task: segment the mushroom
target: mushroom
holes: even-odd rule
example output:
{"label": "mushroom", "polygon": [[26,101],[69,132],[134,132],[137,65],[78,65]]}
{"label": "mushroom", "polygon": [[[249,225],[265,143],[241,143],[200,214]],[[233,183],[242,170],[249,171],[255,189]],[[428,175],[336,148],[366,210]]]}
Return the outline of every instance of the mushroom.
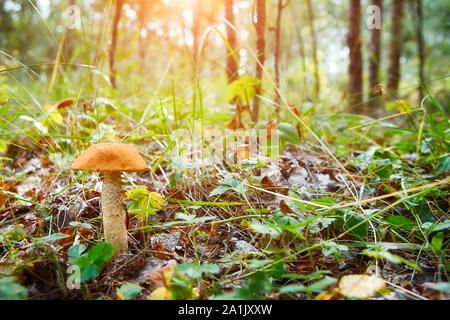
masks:
{"label": "mushroom", "polygon": [[113,244],[114,248],[114,253],[113,257],[117,257],[121,253],[128,250],[126,219],[126,210],[122,198],[121,171],[133,172],[147,170],[148,166],[136,149],[129,145],[121,143],[99,143],[92,145],[79,156],[71,166],[71,170],[79,170],[98,171],[103,172],[103,182],[101,198],[103,227],[104,229],[105,241]]}

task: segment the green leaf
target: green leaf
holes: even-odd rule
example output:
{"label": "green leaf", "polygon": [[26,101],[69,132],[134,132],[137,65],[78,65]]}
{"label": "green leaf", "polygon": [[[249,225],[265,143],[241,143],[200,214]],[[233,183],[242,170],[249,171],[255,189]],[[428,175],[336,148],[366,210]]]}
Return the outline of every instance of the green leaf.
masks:
{"label": "green leaf", "polygon": [[449,219],[445,220],[445,221],[434,226],[432,230],[436,232],[443,230],[450,229],[450,219]]}
{"label": "green leaf", "polygon": [[73,221],[68,224],[71,226],[76,227],[80,226],[88,229],[92,229],[92,226],[91,225],[87,223],[83,223],[78,221]]}
{"label": "green leaf", "polygon": [[429,287],[435,290],[449,294],[450,294],[450,282],[439,282],[441,283],[436,283]]}
{"label": "green leaf", "polygon": [[183,213],[176,213],[175,218],[176,219],[180,219],[192,224],[199,223],[203,223],[207,221],[214,220],[215,218],[210,216],[198,217],[197,217],[194,215],[187,214]]}
{"label": "green leaf", "polygon": [[261,82],[253,77],[247,76],[241,76],[240,78],[234,81],[228,85],[226,89],[226,93],[225,93],[227,101],[233,101],[237,97],[239,97],[242,103],[246,104],[250,102],[254,97],[256,92],[255,87]]}
{"label": "green leaf", "polygon": [[60,233],[57,233],[53,234],[39,238],[34,239],[31,243],[23,247],[29,247],[34,245],[39,244],[56,241],[61,239],[69,237],[69,235]]}
{"label": "green leaf", "polygon": [[388,110],[396,109],[400,112],[412,111],[412,108],[410,104],[407,100],[398,100],[387,104],[386,103],[385,109]]}
{"label": "green leaf", "polygon": [[288,285],[280,287],[279,292],[284,294],[300,292],[307,292],[308,290],[305,285],[295,284],[293,285]]}
{"label": "green leaf", "polygon": [[282,233],[282,231],[280,228],[259,223],[255,222],[249,222],[248,224],[250,228],[259,233],[264,234],[269,234],[271,238],[277,239]]}
{"label": "green leaf", "polygon": [[420,220],[423,224],[427,222],[434,224],[435,220],[434,215],[429,206],[429,201],[425,198],[421,198],[419,201],[418,206],[414,208],[415,213],[419,216]]}
{"label": "green leaf", "polygon": [[363,170],[367,169],[369,166],[376,152],[379,148],[380,147],[373,146],[369,148],[369,150],[363,153],[357,157],[353,160],[353,164],[357,166],[359,168]]}
{"label": "green leaf", "polygon": [[170,175],[169,180],[169,185],[171,189],[175,189],[175,188],[181,180],[183,176],[183,171],[175,171]]}
{"label": "green leaf", "polygon": [[297,131],[293,125],[289,123],[288,123],[283,122],[278,124],[277,128],[279,132],[281,139],[288,142],[292,144],[299,144],[300,142],[300,138]]}
{"label": "green leaf", "polygon": [[[368,235],[368,223],[365,216],[361,214],[356,213],[350,210],[344,209],[344,211],[338,210],[337,209],[336,213],[339,217],[332,223],[337,227],[342,230],[346,230],[351,229],[350,233],[355,239],[360,240],[364,240]],[[357,224],[361,223],[360,225]],[[354,226],[358,225],[357,227]]]}
{"label": "green leaf", "polygon": [[383,220],[386,222],[394,226],[402,228],[408,231],[412,230],[417,224],[403,216],[395,216],[393,215]]}
{"label": "green leaf", "polygon": [[397,255],[391,253],[387,251],[378,251],[367,249],[366,249],[361,253],[371,257],[372,257],[376,259],[384,259],[389,261],[395,264],[400,264],[402,263],[418,271],[421,271],[421,268],[411,261],[409,261]]}
{"label": "green leaf", "polygon": [[436,251],[441,251],[444,238],[444,232],[439,232],[433,237],[431,243],[431,247]]}
{"label": "green leaf", "polygon": [[337,281],[337,279],[331,277],[325,276],[324,278],[308,286],[308,289],[312,292],[319,293],[323,292],[324,289],[330,285],[336,283]]}
{"label": "green leaf", "polygon": [[104,263],[112,257],[114,249],[113,245],[111,243],[103,242],[98,243],[87,252],[76,258],[77,253],[81,248],[73,249],[72,253],[74,258],[71,258],[71,262],[76,265],[80,268],[81,276],[81,282],[85,282],[94,277],[98,276],[102,268]]}
{"label": "green leaf", "polygon": [[250,292],[247,288],[240,288],[234,290],[230,293],[220,294],[222,295],[217,295],[207,298],[210,300],[262,300],[263,298]]}
{"label": "green leaf", "polygon": [[219,267],[215,264],[209,264],[199,265],[191,263],[182,263],[177,266],[177,268],[187,276],[192,279],[197,279],[201,277],[202,277],[203,273],[210,274],[215,274],[219,272]]}
{"label": "green leaf", "polygon": [[268,272],[256,272],[256,273],[250,276],[249,279],[248,285],[247,287],[250,292],[254,294],[266,294],[270,292],[271,288],[271,282],[267,273]]}
{"label": "green leaf", "polygon": [[[434,172],[435,171],[437,175],[442,175],[440,174],[446,173],[450,171],[450,156],[449,154],[445,154],[447,155],[442,156],[436,164],[434,168]],[[0,141],[0,146],[1,146],[1,142]],[[0,153],[1,151],[1,147],[0,148]]]}
{"label": "green leaf", "polygon": [[271,272],[272,277],[273,277],[276,279],[278,279],[282,277],[285,271],[284,264],[283,260],[282,260],[281,256],[276,256],[274,259],[275,263],[272,265]]}
{"label": "green leaf", "polygon": [[69,261],[72,263],[77,260],[86,249],[86,246],[82,244],[77,244],[72,246],[68,249],[68,251]]}
{"label": "green leaf", "polygon": [[341,261],[341,255],[340,251],[348,251],[349,249],[348,247],[344,245],[340,245],[332,241],[325,241],[321,244],[322,248],[322,252],[324,256],[334,255],[338,261]]}
{"label": "green leaf", "polygon": [[0,300],[23,300],[27,299],[28,295],[28,293],[26,289],[20,285],[16,283],[15,283],[17,279],[13,276],[9,276],[9,277],[0,278]]}
{"label": "green leaf", "polygon": [[131,300],[135,298],[141,292],[143,288],[140,286],[136,284],[124,284],[118,289],[117,290],[117,294],[120,300]]}
{"label": "green leaf", "polygon": [[268,259],[262,260],[251,259],[246,261],[248,264],[248,268],[251,269],[259,269],[264,267],[272,263],[273,261],[272,259]]}
{"label": "green leaf", "polygon": [[240,181],[230,177],[231,178],[225,178],[218,182],[222,185],[217,187],[211,192],[209,196],[212,197],[210,196],[220,195],[229,190],[233,190],[242,195],[245,195],[246,189],[242,182],[240,182]]}
{"label": "green leaf", "polygon": [[309,281],[319,279],[325,274],[329,274],[331,272],[328,270],[319,270],[309,274],[285,274],[284,273],[283,278],[296,279],[306,280]]}
{"label": "green leaf", "polygon": [[393,172],[392,163],[390,159],[384,159],[382,160],[376,160],[371,163],[368,169],[368,173],[370,174],[374,174],[379,177],[383,179],[389,179]]}

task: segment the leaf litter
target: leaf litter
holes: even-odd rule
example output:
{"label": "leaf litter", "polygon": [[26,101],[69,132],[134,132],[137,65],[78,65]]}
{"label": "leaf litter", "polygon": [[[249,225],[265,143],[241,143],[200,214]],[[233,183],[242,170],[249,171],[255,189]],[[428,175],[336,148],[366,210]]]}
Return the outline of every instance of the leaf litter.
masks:
{"label": "leaf litter", "polygon": [[[338,293],[342,296],[366,298],[380,290],[385,281],[362,273],[375,262],[383,277],[399,287],[390,287],[396,297],[415,298],[409,292],[435,299],[438,295],[431,285],[424,284],[436,280],[429,276],[422,284],[414,269],[404,269],[404,264],[369,258],[356,244],[360,244],[361,234],[350,232],[339,240],[339,245],[324,247],[327,237],[338,236],[340,219],[345,227],[357,231],[352,214],[346,214],[340,209],[333,209],[321,218],[307,213],[318,208],[310,205],[315,200],[319,207],[331,207],[343,201],[352,200],[351,180],[327,157],[306,145],[296,146],[287,144],[281,155],[275,160],[266,159],[265,166],[255,166],[248,171],[237,165],[232,171],[216,167],[204,170],[200,176],[197,169],[184,170],[174,189],[170,187],[167,175],[171,172],[163,167],[151,176],[147,173],[127,174],[126,178],[131,184],[162,195],[166,198],[180,201],[166,202],[164,208],[159,197],[152,201],[159,208],[143,221],[138,215],[128,214],[130,251],[113,260],[105,261],[86,283],[90,287],[97,283],[102,285],[91,289],[94,294],[107,299],[122,298],[150,299],[152,291],[163,286],[164,270],[186,264],[219,266],[213,279],[206,275],[199,275],[210,281],[205,288],[192,287],[192,292],[183,294],[191,297],[208,296],[219,284],[224,295],[232,289],[247,290],[251,295],[258,294],[246,287],[253,274],[248,264],[249,260],[268,261],[277,253],[282,265],[281,274],[313,274],[318,270],[330,270],[334,278],[340,279],[338,287],[332,283],[317,291],[306,288],[298,291],[274,289],[274,297],[281,299],[294,295],[298,298],[307,297],[315,291],[329,298]],[[7,179],[2,182],[0,225],[3,257],[0,261],[0,270],[18,274],[9,265],[11,259],[16,259],[23,269],[21,283],[28,289],[28,298],[78,298],[84,295],[78,290],[68,292],[55,274],[69,265],[67,247],[83,243],[90,249],[101,236],[100,208],[101,180],[93,173],[74,183],[51,162],[45,165],[36,155],[39,151],[22,153],[7,170],[28,178],[19,180]],[[53,233],[69,236],[25,247],[44,234]],[[118,281],[124,283],[122,291],[111,291],[108,286]],[[158,296],[166,298],[177,294],[174,286]],[[273,262],[259,269],[255,274],[266,274]],[[272,275],[280,287],[289,282]],[[192,278],[181,273],[188,289]],[[405,285],[412,278],[416,286]],[[362,198],[370,197],[365,189]],[[433,271],[437,266],[432,264],[428,267]],[[369,228],[363,234],[370,236]],[[312,250],[322,246],[322,251]],[[192,201],[188,205],[181,201]],[[214,205],[216,201],[224,205]]]}

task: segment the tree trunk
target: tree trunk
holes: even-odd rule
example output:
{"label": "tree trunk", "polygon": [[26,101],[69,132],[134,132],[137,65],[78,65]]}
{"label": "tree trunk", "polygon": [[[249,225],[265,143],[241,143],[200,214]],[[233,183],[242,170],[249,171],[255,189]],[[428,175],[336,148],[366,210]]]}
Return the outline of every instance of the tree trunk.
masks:
{"label": "tree trunk", "polygon": [[[379,71],[380,62],[381,56],[381,24],[379,29],[375,28],[371,30],[370,52],[369,63],[369,78],[370,96],[369,105],[372,109],[376,108],[377,104],[376,97],[380,95],[377,93],[376,89],[380,82]],[[373,0],[372,4],[379,7],[381,16],[380,18],[382,22],[383,0]]]}
{"label": "tree trunk", "polygon": [[[423,30],[423,11],[422,0],[416,0],[417,30],[417,47],[419,59],[419,71],[418,69],[420,83],[423,84],[425,83],[424,69],[425,63],[424,45]],[[419,92],[419,100],[422,101],[424,96],[422,88],[420,84],[418,88]]]}
{"label": "tree trunk", "polygon": [[275,101],[277,105],[276,106],[276,112],[278,115],[280,108],[280,96],[278,91],[280,88],[279,62],[280,50],[280,46],[281,20],[283,8],[283,0],[278,0],[277,12],[277,16],[275,34],[275,46],[274,61],[275,77],[275,81],[276,87],[278,90],[276,90],[276,96]]}
{"label": "tree trunk", "polygon": [[393,3],[392,13],[391,30],[391,35],[389,58],[388,78],[387,83],[387,88],[395,93],[398,89],[400,77],[400,61],[402,42],[402,22],[404,7],[404,0],[394,0]]}
{"label": "tree trunk", "polygon": [[[227,40],[231,49],[234,53],[234,57],[231,51],[230,53],[228,47],[227,49],[226,68],[228,83],[235,81],[238,77],[238,68],[239,70],[238,62],[236,61],[238,54],[236,51],[237,47],[237,43],[236,32],[231,26],[227,24],[226,26]],[[235,19],[233,11],[233,0],[225,0],[225,18],[231,25],[235,26]]]}
{"label": "tree trunk", "polygon": [[193,58],[196,65],[199,61],[198,53],[199,49],[200,41],[200,25],[201,7],[200,0],[196,0],[194,9],[193,20],[192,28],[193,42]]}
{"label": "tree trunk", "polygon": [[362,102],[362,67],[361,44],[362,37],[360,27],[361,20],[360,11],[360,0],[350,0],[348,45],[350,50],[348,97],[348,99],[350,108],[355,108],[355,112],[362,113],[365,111]]}
{"label": "tree trunk", "polygon": [[141,31],[142,33],[142,31],[145,27],[148,18],[149,4],[148,0],[139,0],[139,10],[138,14],[139,26],[139,53],[141,61],[142,69],[145,65],[146,49],[146,38],[142,37]]}
{"label": "tree trunk", "polygon": [[299,27],[296,27],[298,40],[299,44],[299,54],[301,59],[302,65],[302,79],[303,77],[302,91],[301,95],[302,99],[301,101],[305,101],[305,93],[307,85],[307,82],[305,77],[306,73],[306,60],[304,47],[304,43],[301,31],[302,33],[300,25]]}
{"label": "tree trunk", "polygon": [[314,78],[315,76],[314,92],[313,96],[315,100],[318,100],[320,95],[320,80],[318,60],[317,51],[317,41],[314,23],[315,18],[314,17],[314,10],[312,5],[311,0],[307,0],[308,11],[309,19],[309,23],[311,35],[312,47],[312,51],[314,66]]}
{"label": "tree trunk", "polygon": [[261,82],[255,87],[255,96],[251,112],[251,119],[254,123],[258,123],[259,113],[259,105],[260,101],[258,96],[261,94],[261,85],[262,75],[265,58],[265,23],[266,17],[265,0],[256,0],[256,21],[254,21],[254,25],[256,30],[257,42],[256,40],[257,48],[257,58],[256,73],[255,78]]}
{"label": "tree trunk", "polygon": [[113,87],[114,88],[116,88],[116,78],[115,59],[115,55],[117,43],[118,27],[119,22],[121,15],[122,9],[124,2],[124,0],[117,0],[116,4],[115,11],[112,28],[112,37],[110,51],[110,80]]}
{"label": "tree trunk", "polygon": [[[70,68],[69,61],[70,63],[70,58],[72,54],[73,50],[72,39],[73,36],[71,27],[66,26],[65,30],[66,32],[65,40],[64,53],[62,56],[63,58],[63,62],[67,64],[65,68],[68,69]],[[69,0],[69,7],[73,6],[77,5],[76,4],[75,0]]]}

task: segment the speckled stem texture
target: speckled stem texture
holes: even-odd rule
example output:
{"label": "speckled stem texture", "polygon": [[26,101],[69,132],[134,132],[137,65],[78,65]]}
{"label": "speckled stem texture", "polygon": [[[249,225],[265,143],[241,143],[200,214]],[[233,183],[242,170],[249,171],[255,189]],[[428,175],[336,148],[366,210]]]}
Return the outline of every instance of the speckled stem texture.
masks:
{"label": "speckled stem texture", "polygon": [[114,244],[114,253],[113,257],[117,257],[121,253],[128,250],[126,222],[126,213],[122,198],[121,176],[120,172],[104,172],[104,178],[101,198],[102,208],[103,224],[105,237],[105,241]]}

